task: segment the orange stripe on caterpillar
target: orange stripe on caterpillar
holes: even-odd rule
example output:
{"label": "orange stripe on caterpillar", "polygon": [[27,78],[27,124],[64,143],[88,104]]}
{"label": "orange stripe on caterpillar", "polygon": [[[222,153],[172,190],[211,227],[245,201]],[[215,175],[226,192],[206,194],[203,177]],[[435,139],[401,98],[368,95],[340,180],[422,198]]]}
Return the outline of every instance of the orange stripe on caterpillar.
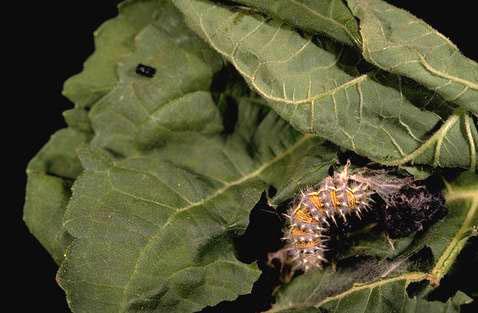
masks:
{"label": "orange stripe on caterpillar", "polygon": [[346,191],[347,199],[347,205],[351,208],[356,208],[357,204],[356,198],[353,191],[349,189]]}
{"label": "orange stripe on caterpillar", "polygon": [[313,192],[306,194],[307,197],[311,204],[315,206],[319,211],[320,212],[324,212],[324,206],[322,201],[320,197],[318,192]]}
{"label": "orange stripe on caterpillar", "polygon": [[336,209],[338,205],[337,206],[338,202],[336,191],[333,190],[329,192],[330,197],[332,206],[335,210]]}
{"label": "orange stripe on caterpillar", "polygon": [[305,223],[314,223],[315,221],[311,214],[310,213],[305,206],[300,205],[294,210],[291,216],[292,216],[293,220],[296,220]]}

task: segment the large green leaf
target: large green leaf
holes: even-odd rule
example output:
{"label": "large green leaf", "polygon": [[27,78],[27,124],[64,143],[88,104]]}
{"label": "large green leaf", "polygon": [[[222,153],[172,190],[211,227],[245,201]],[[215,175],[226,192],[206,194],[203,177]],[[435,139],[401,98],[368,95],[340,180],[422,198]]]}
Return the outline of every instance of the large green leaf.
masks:
{"label": "large green leaf", "polygon": [[290,24],[312,33],[323,33],[339,41],[351,45],[360,43],[360,37],[357,22],[344,2],[337,0],[241,0],[236,0],[235,2],[249,6],[276,18],[281,19]]}
{"label": "large green leaf", "polygon": [[409,77],[419,82],[425,86],[433,90],[445,99],[456,103],[471,111],[478,112],[478,63],[462,55],[459,50],[450,40],[427,24],[404,10],[395,7],[381,0],[348,0],[347,2],[353,13],[360,21],[360,34],[362,38],[362,45],[363,55],[368,61],[381,68],[390,72]]}
{"label": "large green leaf", "polygon": [[[59,274],[59,282],[67,293],[73,312],[132,312],[140,309],[144,312],[168,311],[173,312],[192,312],[226,299],[232,300],[240,294],[249,292],[259,273],[255,266],[242,264],[235,258],[232,239],[246,228],[249,212],[268,185],[283,181],[283,169],[294,165],[305,151],[315,152],[318,167],[334,158],[334,153],[321,146],[321,140],[298,133],[271,111],[264,116],[263,109],[244,100],[240,104],[240,115],[236,132],[225,140],[221,135],[207,136],[196,134],[172,142],[160,149],[116,161],[101,152],[86,150],[82,152],[82,162],[86,172],[75,182],[73,196],[65,216],[65,227],[76,239],[70,247]],[[258,129],[249,126],[259,119]]]}
{"label": "large green leaf", "polygon": [[[369,259],[350,264],[351,260],[342,263],[347,265],[342,267],[339,261],[337,272],[329,268],[324,271],[319,271],[298,277],[278,291],[276,303],[270,312],[319,312],[318,307],[339,312],[349,312],[351,307],[360,312],[407,312],[417,304],[425,312],[433,312],[438,309],[453,312],[455,298],[446,304],[437,302],[428,302],[422,299],[409,298],[405,291],[407,286],[412,282],[427,281],[431,283],[430,289],[439,285],[440,281],[449,270],[468,239],[474,234],[473,229],[478,223],[478,175],[466,171],[448,189],[446,196],[449,213],[445,218],[414,238],[408,249],[401,247],[399,253],[390,249],[389,243],[384,239],[381,244],[376,238],[369,239],[370,243],[357,250],[366,255],[376,255],[382,259],[378,261]],[[434,256],[430,265],[410,262],[412,255],[427,245]],[[461,299],[456,305],[468,302],[467,297],[456,295]]]}
{"label": "large green leaf", "polygon": [[467,113],[459,111],[450,114],[432,105],[433,111],[425,110],[430,94],[400,77],[374,71],[361,75],[353,65],[353,52],[346,48],[323,39],[319,44],[312,38],[304,38],[299,33],[277,21],[243,10],[233,9],[204,1],[173,0],[185,15],[190,26],[215,49],[227,58],[248,82],[251,87],[267,100],[268,104],[296,128],[303,132],[319,135],[337,144],[383,164],[396,165],[412,162],[447,167],[476,167],[476,142],[478,138],[476,127]]}
{"label": "large green leaf", "polygon": [[24,211],[24,219],[29,229],[58,263],[62,262],[65,249],[72,239],[64,230],[62,226],[64,212],[71,193],[70,188],[73,181],[81,172],[81,165],[76,155],[76,149],[89,140],[88,136],[73,129],[63,129],[54,134],[49,141],[30,162],[27,169],[27,180],[26,197]]}

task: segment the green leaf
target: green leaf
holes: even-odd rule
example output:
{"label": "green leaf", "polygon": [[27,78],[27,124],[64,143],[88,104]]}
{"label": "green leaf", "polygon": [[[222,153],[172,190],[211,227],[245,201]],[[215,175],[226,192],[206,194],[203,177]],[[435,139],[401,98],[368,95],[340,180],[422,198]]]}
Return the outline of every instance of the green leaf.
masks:
{"label": "green leaf", "polygon": [[360,34],[362,38],[362,44],[361,49],[366,60],[387,71],[411,78],[434,91],[448,101],[456,103],[473,112],[478,112],[478,63],[462,55],[459,50],[450,40],[427,24],[406,11],[395,7],[381,0],[348,0],[347,2],[353,13],[360,21]]}
{"label": "green leaf", "polygon": [[435,258],[435,263],[431,273],[432,283],[438,285],[440,281],[450,269],[470,236],[476,235],[476,227],[478,227],[478,175],[471,172],[465,172],[447,186],[446,197],[446,205],[449,211],[446,217],[434,225],[417,240],[419,244],[425,244],[431,248]]}
{"label": "green leaf", "polygon": [[[148,26],[136,36],[136,51],[125,59],[119,67],[119,81],[113,89],[99,100],[89,114],[95,135],[92,142],[93,146],[103,148],[123,156],[139,153],[138,151],[162,144],[171,136],[186,136],[190,133],[214,134],[222,131],[222,121],[209,91],[213,75],[219,68],[221,60],[192,33],[184,28],[184,35],[177,30],[173,33],[154,26]],[[147,78],[137,75],[134,70],[138,63],[145,63],[156,68],[157,74],[152,78]]]}
{"label": "green leaf", "polygon": [[[69,235],[62,228],[62,222],[63,214],[71,193],[70,188],[76,178],[81,171],[81,165],[76,155],[76,148],[82,144],[89,142],[92,130],[86,109],[92,107],[95,101],[103,96],[115,85],[117,80],[116,65],[122,58],[132,52],[134,39],[139,30],[159,16],[157,11],[158,1],[126,1],[119,6],[120,12],[119,16],[103,24],[95,34],[96,51],[86,62],[83,72],[69,79],[65,84],[63,94],[76,104],[76,108],[64,112],[65,120],[71,128],[57,132],[47,144],[30,163],[27,170],[28,176],[24,218],[30,230],[40,241],[52,255],[58,264],[62,261],[65,248],[71,240]],[[162,1],[170,6],[169,1]]]}
{"label": "green leaf", "polygon": [[414,234],[407,237],[394,239],[388,238],[382,230],[376,227],[376,224],[366,226],[365,229],[361,230],[359,234],[350,234],[346,240],[350,241],[350,247],[344,253],[339,256],[339,258],[344,258],[361,255],[374,256],[381,258],[388,258],[392,259],[398,256],[409,248],[414,239]]}
{"label": "green leaf", "polygon": [[398,165],[411,162],[446,167],[476,167],[476,144],[478,137],[476,126],[468,114],[460,111],[451,114],[439,108],[441,100],[430,107],[433,111],[426,110],[426,103],[432,101],[433,95],[401,77],[375,71],[360,75],[353,65],[354,52],[345,47],[323,40],[319,44],[314,38],[305,38],[281,22],[253,14],[246,10],[234,10],[205,1],[193,1],[175,0],[174,2],[185,15],[190,27],[231,62],[252,88],[267,101],[270,106],[300,131],[318,135],[359,154],[386,165]]}
{"label": "green leaf", "polygon": [[360,40],[360,36],[357,23],[354,17],[345,3],[339,0],[324,0],[320,1],[312,0],[238,0],[234,2],[240,3],[261,11],[268,15],[282,20],[294,26],[312,33],[323,33],[339,41],[349,45],[358,44]]}
{"label": "green leaf", "polygon": [[125,56],[133,51],[134,43],[134,38],[139,31],[158,18],[159,1],[151,0],[149,1],[126,1],[119,5],[119,15],[116,17],[102,24],[99,29],[95,32],[95,51],[88,59],[85,63],[83,71],[79,74],[69,79],[64,86],[63,94],[76,104],[79,109],[92,106],[94,102],[111,90],[115,85],[117,81],[116,67],[118,62]]}
{"label": "green leaf", "polygon": [[420,273],[408,273],[391,278],[385,278],[370,282],[355,284],[350,288],[334,295],[327,295],[328,283],[332,281],[336,284],[340,284],[336,276],[326,275],[316,276],[314,281],[302,281],[299,289],[297,285],[290,285],[278,295],[278,300],[273,306],[269,313],[278,312],[305,312],[309,313],[329,311],[338,313],[355,312],[427,312],[439,312],[456,313],[460,312],[460,305],[469,303],[473,300],[464,293],[459,292],[445,303],[436,301],[431,302],[417,297],[410,298],[407,293],[408,284],[424,278]]}
{"label": "green leaf", "polygon": [[71,193],[70,188],[73,181],[82,171],[81,165],[76,155],[77,148],[88,141],[88,136],[72,129],[63,129],[54,134],[49,141],[30,162],[27,169],[27,178],[26,199],[24,209],[24,220],[30,230],[52,256],[57,263],[61,263],[66,246],[70,243],[71,238],[64,230],[62,226],[64,212]]}
{"label": "green leaf", "polygon": [[[249,292],[260,272],[252,265],[246,265],[235,259],[232,239],[246,228],[249,212],[269,184],[283,180],[282,170],[295,162],[304,151],[316,151],[316,158],[334,155],[332,151],[317,148],[322,143],[319,139],[299,134],[272,112],[264,115],[264,108],[241,101],[239,107],[240,115],[236,131],[225,140],[221,135],[207,136],[198,134],[173,141],[160,149],[116,161],[103,153],[88,150],[82,151],[82,162],[86,172],[75,182],[73,196],[65,216],[64,226],[76,239],[68,250],[67,257],[60,270],[58,280],[67,293],[73,312],[132,312],[140,309],[144,312],[168,311],[173,312],[194,312],[208,305],[213,305],[223,300],[232,300],[240,294]],[[249,126],[254,121],[260,121],[257,129]]]}

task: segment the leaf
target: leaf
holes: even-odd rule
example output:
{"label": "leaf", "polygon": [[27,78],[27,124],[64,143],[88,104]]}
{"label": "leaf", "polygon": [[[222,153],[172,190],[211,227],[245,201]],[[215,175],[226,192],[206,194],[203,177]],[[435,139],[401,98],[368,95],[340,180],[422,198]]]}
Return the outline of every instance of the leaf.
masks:
{"label": "leaf", "polygon": [[79,74],[70,78],[64,85],[63,94],[76,104],[78,108],[91,107],[93,103],[100,98],[114,87],[117,81],[116,66],[121,59],[133,51],[134,38],[139,31],[158,18],[158,1],[151,0],[149,1],[126,1],[119,5],[119,15],[116,17],[102,24],[99,29],[95,32],[95,51],[85,63],[83,71]]}
{"label": "leaf", "polygon": [[447,101],[456,103],[473,112],[478,112],[478,63],[462,55],[459,50],[450,40],[427,24],[406,11],[395,7],[381,0],[348,0],[347,2],[353,13],[360,21],[360,34],[362,38],[362,44],[361,49],[366,60],[387,71],[412,78],[440,95]]}
{"label": "leaf", "polygon": [[[134,154],[143,149],[148,149],[152,146],[161,145],[170,136],[184,136],[192,132],[200,132],[206,134],[213,134],[222,131],[222,123],[218,111],[208,90],[214,73],[218,70],[221,60],[187,29],[178,39],[179,29],[172,33],[154,26],[148,26],[136,36],[136,51],[125,59],[119,67],[119,81],[112,90],[96,103],[89,115],[95,135],[92,141],[92,146],[104,148],[123,156]],[[156,68],[157,74],[151,79],[137,75],[134,70],[138,63],[145,63]]]}
{"label": "leaf", "polygon": [[[432,287],[436,287],[445,274],[449,271],[468,238],[474,234],[473,230],[478,223],[478,175],[466,171],[456,179],[448,188],[446,197],[449,213],[445,218],[432,226],[422,234],[416,236],[407,250],[402,247],[400,255],[375,253],[380,250],[386,251],[389,244],[384,241],[381,248],[377,240],[373,238],[366,242],[369,246],[363,249],[366,255],[376,255],[384,259],[377,261],[373,259],[350,264],[350,258],[340,261],[336,273],[329,268],[298,277],[278,291],[276,303],[269,312],[318,312],[318,307],[336,312],[350,312],[352,306],[356,311],[407,312],[416,306],[423,308],[423,312],[434,312],[440,310],[454,312],[459,304],[468,303],[470,299],[460,292],[446,304],[435,302],[428,302],[422,299],[410,299],[405,292],[406,288],[411,282],[428,281],[432,283]],[[422,263],[418,265],[424,270],[411,272],[414,265],[409,261],[411,255],[426,246],[430,248],[434,257],[431,267],[425,271]],[[393,256],[393,260],[387,259]]]}
{"label": "leaf", "polygon": [[272,17],[283,20],[288,23],[306,31],[314,33],[314,32],[323,33],[339,41],[349,45],[358,44],[360,39],[357,22],[344,2],[336,0],[315,1],[307,0],[292,0],[288,1],[282,0],[269,1],[253,0],[238,0],[237,2],[261,11]]}
{"label": "leaf", "polygon": [[[461,305],[470,303],[474,300],[462,292],[459,292],[445,303],[437,301],[429,301],[415,297],[409,298],[406,292],[407,283],[403,281],[398,283],[379,285],[375,287],[358,292],[354,292],[353,296],[355,301],[345,302],[340,298],[323,304],[325,308],[334,309],[334,312],[349,312],[349,308],[358,309],[364,312],[374,311],[385,312],[405,312],[403,313],[427,312],[459,313]],[[359,298],[368,299],[364,302]]]}
{"label": "leaf", "polygon": [[82,162],[86,172],[75,182],[73,196],[65,216],[65,227],[76,239],[68,250],[67,257],[60,270],[58,280],[67,293],[73,312],[132,312],[140,309],[144,312],[168,311],[173,312],[193,312],[223,300],[232,300],[240,294],[249,292],[260,272],[252,265],[246,265],[235,259],[232,239],[246,228],[249,211],[259,199],[267,184],[282,180],[282,170],[297,160],[297,154],[312,150],[325,156],[334,155],[326,149],[316,150],[321,143],[319,139],[297,133],[286,123],[271,112],[261,118],[257,129],[249,127],[251,121],[257,121],[263,108],[240,101],[240,116],[235,133],[225,140],[220,135],[212,136],[196,135],[171,142],[160,149],[116,161],[101,152],[87,150],[82,152]]}
{"label": "leaf", "polygon": [[[458,292],[454,297],[449,299],[446,303],[435,301],[431,302],[417,297],[410,298],[406,291],[409,284],[424,277],[417,273],[408,273],[396,277],[381,279],[377,281],[353,285],[350,289],[337,294],[333,296],[320,295],[320,289],[326,287],[328,281],[325,277],[319,280],[319,285],[309,285],[309,289],[305,290],[292,289],[287,289],[278,297],[278,301],[268,312],[306,312],[310,313],[315,312],[335,312],[337,313],[346,312],[445,312],[449,313],[456,312],[460,312],[460,305],[472,302],[472,299],[462,292]],[[304,290],[305,294],[300,293]]]}
{"label": "leaf", "polygon": [[70,187],[81,171],[81,165],[76,155],[76,148],[82,144],[89,142],[92,131],[86,108],[92,107],[95,101],[108,92],[116,83],[116,64],[123,57],[132,51],[134,37],[141,28],[152,21],[153,16],[158,13],[151,6],[157,6],[156,1],[126,1],[118,7],[121,15],[103,24],[95,34],[96,51],[88,60],[82,73],[71,78],[64,85],[64,95],[77,104],[75,108],[64,112],[65,119],[70,128],[58,131],[30,163],[27,170],[28,176],[25,207],[24,208],[24,219],[31,232],[35,235],[51,254],[58,264],[62,261],[65,248],[70,243],[70,237],[62,228],[63,213],[70,196]]}
{"label": "leaf", "polygon": [[[275,20],[252,14],[246,10],[233,10],[204,1],[191,1],[175,0],[174,2],[185,15],[190,27],[231,62],[252,88],[267,101],[270,106],[301,132],[318,135],[368,158],[386,165],[398,165],[411,162],[446,167],[476,167],[476,144],[478,137],[476,126],[468,114],[460,111],[440,117],[436,106],[431,106],[437,112],[426,110],[426,101],[432,101],[426,91],[420,90],[421,97],[412,94],[417,92],[418,86],[397,76],[375,71],[361,74],[350,64],[354,53],[347,48],[324,40],[320,44],[312,38],[304,38],[290,28]],[[409,98],[419,102],[424,109],[418,108]]]}
{"label": "leaf", "polygon": [[[83,72],[66,82],[64,94],[75,102],[75,108],[64,113],[69,128],[58,132],[29,164],[25,223],[61,266],[57,276],[73,312],[193,312],[249,292],[260,274],[256,264],[245,264],[236,259],[235,239],[245,231],[250,211],[271,185],[278,191],[268,204],[275,206],[294,196],[300,188],[323,180],[329,166],[337,161],[337,148],[320,137],[386,165],[418,164],[451,167],[476,167],[477,130],[468,101],[473,96],[472,88],[456,90],[457,85],[470,77],[446,72],[451,83],[437,91],[430,73],[415,78],[416,71],[387,73],[362,62],[360,53],[350,45],[362,45],[356,20],[343,1],[235,1],[248,6],[216,6],[207,1],[132,0],[120,5],[120,15],[104,24],[95,36],[96,52],[86,63]],[[441,222],[422,233],[392,242],[372,232],[351,237],[356,242],[348,252],[338,258],[338,268],[301,276],[279,290],[275,311],[349,311],[359,309],[406,312],[416,310],[456,312],[459,305],[470,300],[460,292],[446,304],[407,297],[406,288],[412,282],[431,282],[427,291],[435,287],[450,269],[466,240],[476,233],[477,177],[469,172],[452,183],[446,200],[453,211]],[[423,264],[410,257],[426,246],[435,259]],[[157,69],[152,79],[134,73],[139,62]],[[248,89],[241,78],[222,66],[224,56],[260,97]],[[414,165],[403,167],[422,175]],[[376,12],[378,16],[389,17],[386,12]],[[364,16],[359,23],[369,23]]]}
{"label": "leaf", "polygon": [[446,217],[434,225],[422,236],[418,238],[418,243],[423,243],[431,248],[435,257],[435,264],[431,272],[432,283],[437,285],[447,272],[448,272],[467,241],[471,236],[477,233],[473,231],[478,225],[478,175],[471,172],[465,172],[447,186],[446,197],[446,205],[449,211]]}
{"label": "leaf", "polygon": [[374,256],[381,258],[387,258],[392,259],[398,256],[409,248],[414,239],[414,235],[406,237],[394,239],[388,238],[384,232],[376,227],[377,225],[371,224],[359,234],[350,234],[348,241],[350,241],[350,247],[343,253],[338,258],[344,258],[361,255]]}
{"label": "leaf", "polygon": [[64,230],[62,226],[63,216],[66,206],[71,194],[70,187],[73,181],[82,171],[81,165],[76,155],[77,148],[88,141],[88,136],[72,129],[63,129],[54,134],[49,141],[30,162],[27,169],[27,179],[26,198],[23,218],[29,229],[47,250],[58,264],[62,262],[65,249],[72,239]]}
{"label": "leaf", "polygon": [[[65,290],[73,312],[115,312],[152,311],[193,312],[250,291],[259,274],[256,266],[240,263],[235,256],[233,239],[246,229],[248,214],[269,184],[280,189],[287,186],[290,193],[296,192],[301,179],[288,183],[284,172],[301,177],[293,169],[311,172],[311,166],[323,167],[335,160],[335,151],[322,145],[322,139],[300,134],[267,108],[251,104],[257,101],[242,93],[234,95],[239,107],[239,118],[232,134],[222,134],[222,119],[209,91],[213,76],[222,62],[203,42],[181,24],[180,16],[170,6],[168,16],[176,19],[175,28],[166,29],[162,26],[147,26],[137,36],[134,52],[122,59],[117,85],[96,102],[89,114],[95,134],[89,149],[82,151],[81,158],[85,173],[75,182],[73,195],[65,215],[64,226],[75,239],[69,248],[58,275],[58,281]],[[134,66],[141,61],[157,68],[155,78],[144,78],[134,73]]]}

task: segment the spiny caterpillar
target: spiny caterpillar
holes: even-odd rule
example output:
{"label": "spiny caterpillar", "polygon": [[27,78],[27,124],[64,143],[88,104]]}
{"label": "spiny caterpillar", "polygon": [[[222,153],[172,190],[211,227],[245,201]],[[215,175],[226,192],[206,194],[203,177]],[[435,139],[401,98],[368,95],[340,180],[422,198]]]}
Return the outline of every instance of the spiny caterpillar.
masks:
{"label": "spiny caterpillar", "polygon": [[355,215],[360,219],[370,209],[373,202],[372,195],[377,194],[387,203],[391,203],[394,195],[403,187],[411,183],[413,179],[409,177],[401,178],[388,175],[384,170],[372,170],[367,168],[355,171],[349,171],[350,161],[347,162],[342,171],[326,177],[322,182],[301,192],[294,201],[286,216],[289,220],[289,226],[285,236],[286,244],[284,248],[272,255],[272,258],[279,258],[284,263],[290,265],[292,273],[298,270],[307,271],[314,268],[321,268],[326,261],[325,253],[328,249],[327,244],[328,238],[327,233],[332,222],[336,225],[341,222],[347,222],[348,216]]}

